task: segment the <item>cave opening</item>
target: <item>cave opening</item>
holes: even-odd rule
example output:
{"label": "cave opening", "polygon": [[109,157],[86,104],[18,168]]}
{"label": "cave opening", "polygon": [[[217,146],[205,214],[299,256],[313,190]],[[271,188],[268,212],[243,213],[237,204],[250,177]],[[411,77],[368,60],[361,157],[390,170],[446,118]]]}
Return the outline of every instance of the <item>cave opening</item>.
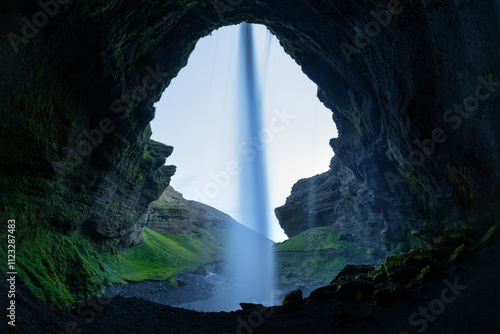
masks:
{"label": "cave opening", "polygon": [[[187,199],[207,204],[230,215],[243,225],[254,230],[275,242],[281,242],[287,239],[274,213],[274,208],[283,205],[293,185],[300,179],[313,176],[328,170],[333,153],[328,144],[330,139],[338,135],[329,110],[324,107],[316,96],[317,87],[282,48],[275,37],[263,25],[251,25],[254,32],[256,86],[261,92],[260,101],[262,116],[253,132],[245,131],[246,123],[242,105],[245,98],[237,88],[241,81],[248,81],[248,77],[241,79],[237,74],[243,66],[240,53],[235,46],[242,42],[238,31],[242,25],[221,28],[199,41],[186,66],[164,92],[161,99],[156,105],[155,119],[151,123],[152,139],[172,145],[176,150],[166,163],[177,165],[177,171],[170,184]],[[226,290],[206,301],[190,303],[181,306],[203,311],[236,310],[239,302],[255,302],[269,305],[279,303],[280,290],[269,288],[258,298],[256,293],[265,275],[253,277],[256,266],[263,266],[259,249],[271,246],[257,237],[253,243],[245,242],[246,235],[232,236],[231,249],[243,246],[248,252],[241,250],[235,252],[240,258],[229,259],[229,266],[236,266],[233,262],[245,262],[238,278],[234,277],[231,294]],[[265,204],[268,210],[259,216],[250,214],[262,209],[254,207],[245,197],[246,191],[257,183],[245,171],[255,161],[262,157],[263,169],[258,178],[267,180],[269,185],[258,190],[257,197],[270,199]],[[254,253],[261,262],[249,265],[249,259],[242,260],[243,253]],[[267,232],[254,224],[258,221],[266,220],[270,222]],[[249,286],[251,282],[255,283],[254,288]],[[239,284],[241,290],[235,294]]]}
{"label": "cave opening", "polygon": [[[106,333],[110,331],[157,332],[159,328],[191,333],[260,332],[406,332],[424,331],[462,333],[496,333],[499,327],[499,264],[498,174],[499,37],[498,1],[293,1],[225,1],[222,10],[219,1],[76,1],[67,4],[54,0],[32,2],[21,0],[2,9],[1,64],[5,79],[0,86],[1,217],[9,226],[9,251],[18,255],[7,263],[20,272],[17,278],[1,273],[3,281],[15,286],[15,297],[9,298],[21,332],[81,332]],[[200,282],[214,269],[205,264],[223,244],[222,237],[204,245],[203,230],[221,222],[213,209],[210,221],[196,220],[186,238],[154,231],[143,224],[169,218],[181,230],[189,207],[158,201],[152,214],[148,204],[159,197],[176,168],[163,165],[173,148],[149,139],[155,103],[168,85],[167,91],[181,99],[180,107],[158,108],[157,120],[165,115],[167,126],[154,129],[158,141],[175,146],[176,152],[166,163],[180,166],[171,183],[188,198],[202,200],[237,217],[245,212],[231,188],[242,189],[228,153],[253,152],[265,142],[268,179],[273,183],[295,171],[299,174],[276,189],[285,191],[274,206],[282,204],[294,182],[290,203],[280,206],[288,239],[274,246],[280,254],[280,280],[288,284],[281,291],[290,292],[270,319],[261,307],[229,313],[192,312],[160,305],[159,294],[172,305],[173,293],[181,300],[192,299],[182,288]],[[300,100],[270,103],[268,125],[283,131],[240,142],[238,121],[243,113],[236,107],[224,113],[224,106],[234,106],[239,99],[232,89],[237,41],[218,40],[219,54],[201,53],[204,63],[178,92],[174,88],[193,64],[182,70],[198,39],[217,28],[245,21],[264,23],[319,88],[319,97],[332,111],[341,136],[330,142],[335,153],[328,172],[296,182],[312,173],[297,172],[297,166],[314,161],[308,154],[324,146],[326,160],[333,155],[326,143],[331,133],[316,146],[306,142],[320,133],[320,125],[311,137],[301,128],[316,119],[316,124],[333,126],[330,118],[320,122],[300,94],[306,89],[285,89],[287,94]],[[116,298],[96,298],[110,283],[123,292]],[[286,69],[276,75],[287,82],[297,83]],[[269,55],[265,75],[279,68]],[[423,156],[418,167],[404,162],[413,156]],[[299,286],[308,280],[319,287],[311,291]],[[195,185],[192,191],[182,189],[180,179]],[[220,88],[213,83],[222,77],[229,78]],[[201,72],[212,74],[208,83],[203,83]],[[436,133],[446,134],[449,139],[441,143]],[[184,274],[202,275],[188,282]],[[187,105],[194,101],[199,103],[191,113]],[[276,47],[274,39],[260,47]],[[186,165],[176,158],[188,154]],[[199,93],[197,85],[211,90]],[[324,172],[329,161],[320,163]],[[177,118],[186,115],[185,125]],[[314,84],[309,97],[316,95]]]}
{"label": "cave opening", "polygon": [[[156,104],[155,117],[151,123],[152,139],[174,146],[174,152],[166,162],[177,166],[176,174],[170,184],[187,198],[213,206],[244,223],[245,208],[238,207],[238,181],[231,162],[238,161],[238,156],[251,157],[259,150],[265,150],[268,177],[270,184],[270,211],[267,216],[275,224],[269,238],[279,243],[287,238],[278,225],[273,209],[283,204],[293,185],[300,179],[327,171],[334,152],[328,144],[330,139],[337,136],[337,130],[330,111],[316,97],[317,87],[283,49],[276,38],[262,25],[254,25],[259,79],[263,87],[263,111],[262,128],[258,137],[240,138],[238,98],[236,73],[238,69],[236,44],[238,46],[238,25],[220,28],[199,41],[189,60],[188,64],[170,84]],[[230,175],[230,182],[225,183],[222,175]],[[264,51],[269,48],[269,55]]]}

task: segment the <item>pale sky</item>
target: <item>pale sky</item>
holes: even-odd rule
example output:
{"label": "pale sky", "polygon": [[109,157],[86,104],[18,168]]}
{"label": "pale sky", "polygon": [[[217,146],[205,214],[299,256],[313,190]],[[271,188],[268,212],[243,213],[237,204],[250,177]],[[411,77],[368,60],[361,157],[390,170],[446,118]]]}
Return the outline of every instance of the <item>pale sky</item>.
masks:
{"label": "pale sky", "polygon": [[[250,147],[251,140],[245,141],[238,137],[238,58],[239,26],[230,26],[214,31],[211,36],[201,39],[189,59],[188,64],[171,83],[156,106],[156,117],[151,123],[153,134],[151,139],[174,146],[173,154],[167,160],[166,165],[177,165],[177,171],[170,184],[187,199],[199,201],[214,207],[230,215],[238,221],[243,221],[244,212],[238,209],[239,183],[237,164],[243,150],[255,149]],[[328,170],[333,152],[329,146],[329,139],[338,135],[330,112],[316,97],[317,87],[301,70],[294,60],[284,52],[276,38],[270,34],[264,26],[254,26],[254,36],[260,85],[262,89],[263,105],[263,127],[259,141],[266,153],[269,191],[269,220],[271,224],[271,239],[278,242],[287,239],[274,214],[274,208],[283,205],[294,183],[302,178],[310,177]]]}

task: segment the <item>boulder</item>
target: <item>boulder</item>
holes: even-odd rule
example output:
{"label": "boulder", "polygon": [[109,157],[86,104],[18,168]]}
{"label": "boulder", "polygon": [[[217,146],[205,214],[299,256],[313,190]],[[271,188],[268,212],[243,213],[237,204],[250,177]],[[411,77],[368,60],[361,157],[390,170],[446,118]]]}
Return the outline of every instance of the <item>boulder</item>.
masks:
{"label": "boulder", "polygon": [[287,294],[284,298],[283,303],[282,305],[288,310],[293,310],[299,308],[303,303],[302,292],[299,288],[298,290],[294,290]]}

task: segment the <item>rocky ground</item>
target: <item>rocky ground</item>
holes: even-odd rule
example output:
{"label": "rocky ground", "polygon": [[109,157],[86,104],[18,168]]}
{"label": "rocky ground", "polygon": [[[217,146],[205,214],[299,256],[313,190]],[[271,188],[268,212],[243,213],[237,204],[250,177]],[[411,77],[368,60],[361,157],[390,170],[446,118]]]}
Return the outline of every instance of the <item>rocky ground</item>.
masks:
{"label": "rocky ground", "polygon": [[[72,310],[63,310],[50,307],[33,296],[21,282],[17,282],[16,333],[118,333],[122,334],[145,333],[401,333],[497,333],[500,328],[500,286],[497,281],[500,276],[500,242],[497,240],[486,248],[461,255],[460,261],[441,263],[439,271],[428,282],[412,290],[389,306],[375,306],[371,300],[363,301],[349,300],[336,298],[327,302],[305,301],[292,308],[279,306],[257,310],[250,308],[233,312],[198,312],[155,303],[141,298],[128,298],[120,296],[97,299],[80,305]],[[182,301],[189,295],[172,293],[172,300]],[[13,333],[12,328],[8,328],[2,333]],[[136,291],[138,296],[142,293],[148,294],[143,290]],[[7,282],[4,274],[1,282]],[[5,320],[1,327],[7,327]],[[160,285],[150,285],[156,288]]]}
{"label": "rocky ground", "polygon": [[209,282],[204,275],[196,274],[191,271],[180,274],[176,276],[178,286],[174,287],[163,281],[147,281],[136,283],[131,283],[127,285],[119,285],[108,288],[105,295],[108,299],[118,296],[129,298],[141,298],[156,303],[167,305],[174,305],[192,302],[192,301],[205,300],[212,296],[215,290],[215,284]]}

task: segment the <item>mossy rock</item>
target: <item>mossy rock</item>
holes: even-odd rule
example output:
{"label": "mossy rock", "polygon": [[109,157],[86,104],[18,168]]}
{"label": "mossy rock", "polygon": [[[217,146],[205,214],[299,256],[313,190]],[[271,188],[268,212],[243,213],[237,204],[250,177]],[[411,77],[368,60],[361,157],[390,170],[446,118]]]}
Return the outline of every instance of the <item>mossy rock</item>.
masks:
{"label": "mossy rock", "polygon": [[409,251],[410,249],[410,247],[408,243],[403,241],[396,243],[396,244],[393,250],[391,251],[395,254],[405,253]]}
{"label": "mossy rock", "polygon": [[201,266],[196,267],[193,271],[192,273],[198,275],[205,276],[207,275],[207,271],[205,267],[203,265],[199,265]]}
{"label": "mossy rock", "polygon": [[344,267],[331,282],[331,284],[339,283],[340,282],[348,277],[353,277],[353,278],[357,275],[363,274],[367,274],[375,269],[373,266],[367,265],[355,265],[349,264]]}
{"label": "mossy rock", "polygon": [[409,265],[420,268],[433,264],[439,256],[439,252],[434,250],[426,249],[413,249],[409,251],[408,256],[404,262],[404,264]]}
{"label": "mossy rock", "polygon": [[390,305],[394,303],[398,299],[402,297],[406,292],[405,288],[401,284],[389,281],[385,283],[375,286],[375,290],[372,296],[374,302],[378,305]]}
{"label": "mossy rock", "polygon": [[428,265],[421,270],[419,274],[406,285],[406,288],[413,288],[419,286],[420,286],[427,281],[432,274],[436,271],[435,267]]}
{"label": "mossy rock", "polygon": [[384,265],[385,268],[389,268],[395,266],[401,266],[403,265],[405,261],[409,256],[407,253],[403,253],[403,254],[396,255],[394,256],[390,256],[386,258]]}
{"label": "mossy rock", "polygon": [[374,290],[375,286],[374,282],[358,279],[360,280],[354,279],[345,281],[338,285],[336,296],[340,298],[348,298],[365,299],[371,296]]}
{"label": "mossy rock", "polygon": [[367,274],[367,277],[371,279],[375,284],[379,284],[385,282],[387,279],[387,274],[383,265],[380,266],[376,268],[372,271]]}
{"label": "mossy rock", "polygon": [[336,285],[328,285],[326,286],[320,287],[312,291],[309,295],[308,300],[313,301],[327,301],[333,299],[336,295],[338,286]]}
{"label": "mossy rock", "polygon": [[387,257],[384,264],[387,269],[394,266],[400,266],[407,265],[419,268],[422,268],[426,266],[435,262],[438,256],[438,252],[433,250],[425,249],[421,249],[417,250],[411,250],[407,253],[405,253],[394,256]]}
{"label": "mossy rock", "polygon": [[469,243],[472,239],[472,233],[469,229],[461,227],[456,228],[447,228],[441,233],[433,237],[433,242],[441,247],[445,249],[454,249],[464,243]]}
{"label": "mossy rock", "polygon": [[416,277],[420,271],[419,268],[407,265],[402,265],[400,266],[393,266],[386,268],[388,279],[392,281],[397,283],[406,284]]}
{"label": "mossy rock", "polygon": [[396,256],[388,257],[385,262],[385,270],[389,280],[405,285],[409,283],[417,277],[423,268],[428,266],[435,267],[436,258],[438,257],[438,253],[439,252],[427,249],[421,249],[417,250],[411,250],[407,253],[400,254]]}
{"label": "mossy rock", "polygon": [[467,253],[468,250],[465,244],[462,244],[454,250],[454,251],[450,256],[448,259],[449,261],[454,263],[466,257],[468,252]]}
{"label": "mossy rock", "polygon": [[480,240],[478,247],[483,247],[489,243],[494,237],[498,237],[499,234],[497,233],[500,227],[500,223],[497,223],[497,224],[488,229],[488,230],[483,236]]}

